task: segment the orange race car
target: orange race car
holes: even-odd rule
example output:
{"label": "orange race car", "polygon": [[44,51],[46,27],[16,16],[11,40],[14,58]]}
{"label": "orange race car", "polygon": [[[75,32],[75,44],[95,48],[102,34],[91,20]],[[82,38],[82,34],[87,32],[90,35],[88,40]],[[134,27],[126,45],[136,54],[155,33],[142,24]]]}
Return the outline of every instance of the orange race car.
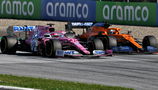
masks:
{"label": "orange race car", "polygon": [[[141,42],[134,38],[133,37],[130,33],[129,31],[127,34],[121,34],[120,31],[122,29],[118,28],[109,28],[110,24],[106,23],[94,23],[90,26],[89,24],[80,24],[80,26],[85,27],[86,27],[86,31],[83,32],[83,34],[78,36],[81,41],[89,42],[90,41],[97,38],[101,39],[104,44],[104,49],[111,49],[115,52],[134,52],[132,51],[140,52],[142,51],[153,52],[157,51],[157,39],[153,36],[149,35],[144,37],[142,41],[143,42]],[[72,26],[77,24],[73,24],[72,22]],[[88,27],[85,25],[89,25]]]}

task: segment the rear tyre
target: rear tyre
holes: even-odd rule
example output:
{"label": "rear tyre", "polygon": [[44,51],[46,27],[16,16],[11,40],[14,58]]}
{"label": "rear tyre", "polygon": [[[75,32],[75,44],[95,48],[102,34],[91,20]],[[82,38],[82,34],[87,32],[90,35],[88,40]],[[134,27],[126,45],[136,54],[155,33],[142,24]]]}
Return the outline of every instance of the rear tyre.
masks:
{"label": "rear tyre", "polygon": [[8,36],[3,36],[1,40],[1,46],[0,44],[1,50],[1,52],[4,54],[15,54],[16,53],[17,45],[17,38],[16,37]]}
{"label": "rear tyre", "polygon": [[143,44],[143,48],[147,48],[147,46],[150,46],[157,47],[157,39],[153,36],[145,36],[142,43]]}
{"label": "rear tyre", "polygon": [[43,56],[45,56],[45,49],[44,44],[39,44],[38,47],[38,55]]}
{"label": "rear tyre", "polygon": [[61,41],[55,40],[50,40],[46,42],[45,51],[45,55],[48,57],[55,57],[56,55],[56,51],[58,50],[62,50],[62,46],[60,42]]}
{"label": "rear tyre", "polygon": [[117,42],[116,38],[112,36],[108,36],[109,40],[109,49],[113,48],[111,47],[116,47],[117,46]]}

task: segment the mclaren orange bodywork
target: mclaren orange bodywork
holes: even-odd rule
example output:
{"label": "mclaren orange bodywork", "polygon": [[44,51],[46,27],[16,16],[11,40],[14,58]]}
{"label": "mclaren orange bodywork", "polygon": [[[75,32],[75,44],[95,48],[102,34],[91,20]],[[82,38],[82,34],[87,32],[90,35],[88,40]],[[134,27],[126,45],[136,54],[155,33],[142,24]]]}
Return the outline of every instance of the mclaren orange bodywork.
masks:
{"label": "mclaren orange bodywork", "polygon": [[116,38],[118,43],[130,42],[132,44],[136,47],[139,48],[143,48],[142,45],[138,44],[135,40],[132,35],[128,34],[121,34],[120,31],[122,29],[118,28],[112,28],[97,26],[93,26],[91,27],[85,32],[81,35],[79,37],[82,39],[87,39],[87,41],[89,37],[90,39],[90,37],[99,35],[99,34],[108,36],[112,36]]}

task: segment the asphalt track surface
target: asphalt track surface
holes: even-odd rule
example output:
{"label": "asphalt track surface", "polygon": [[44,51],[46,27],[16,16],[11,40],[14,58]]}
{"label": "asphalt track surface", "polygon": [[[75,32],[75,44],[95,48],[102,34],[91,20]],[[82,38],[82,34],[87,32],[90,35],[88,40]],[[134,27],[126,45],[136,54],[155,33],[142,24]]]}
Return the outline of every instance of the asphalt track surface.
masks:
{"label": "asphalt track surface", "polygon": [[48,58],[37,56],[32,56],[32,54],[28,53],[19,52],[15,55],[9,55],[1,54],[0,52],[0,73],[3,74],[9,74],[21,76],[25,76],[38,77],[54,79],[73,81],[77,81],[82,82],[99,84],[116,86],[120,86],[134,88],[137,90],[158,90],[158,55],[149,55],[145,54],[145,55],[141,54],[137,55],[126,55],[128,54],[115,55],[112,57],[104,57],[97,59],[82,59],[62,58]]}

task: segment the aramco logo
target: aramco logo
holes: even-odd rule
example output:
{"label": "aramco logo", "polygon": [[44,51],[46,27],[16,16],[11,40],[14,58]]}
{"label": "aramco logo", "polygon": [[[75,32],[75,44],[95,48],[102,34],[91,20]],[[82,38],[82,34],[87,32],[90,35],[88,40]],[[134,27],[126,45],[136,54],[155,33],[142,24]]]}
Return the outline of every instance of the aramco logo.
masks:
{"label": "aramco logo", "polygon": [[137,7],[131,6],[125,6],[115,5],[111,6],[107,5],[104,5],[103,10],[103,16],[105,20],[114,20],[115,17],[117,19],[115,20],[126,21],[141,21],[146,22],[149,18],[149,10],[147,6],[142,7],[140,6],[135,6]]}
{"label": "aramco logo", "polygon": [[0,1],[1,2],[0,5],[0,14],[15,15],[21,15],[28,16],[26,15],[32,16],[34,13],[34,5],[32,1],[27,1],[29,0],[24,1],[18,0],[14,1],[16,0],[2,0],[4,1]]}
{"label": "aramco logo", "polygon": [[48,16],[56,17],[58,14],[61,18],[62,17],[66,18],[64,17],[73,18],[75,17],[80,18],[87,18],[88,16],[89,8],[87,4],[77,3],[78,4],[72,3],[68,3],[70,2],[65,3],[61,2],[60,3],[58,2],[54,3],[52,2],[48,2],[46,6],[46,12]]}

